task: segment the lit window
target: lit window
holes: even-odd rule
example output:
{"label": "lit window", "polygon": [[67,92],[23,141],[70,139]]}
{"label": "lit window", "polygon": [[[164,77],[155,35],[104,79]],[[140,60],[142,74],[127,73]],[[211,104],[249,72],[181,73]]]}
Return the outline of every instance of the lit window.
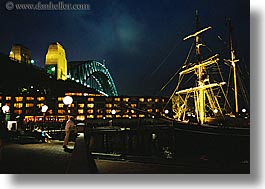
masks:
{"label": "lit window", "polygon": [[112,118],[112,115],[106,115],[106,118]]}
{"label": "lit window", "polygon": [[129,98],[123,98],[124,103],[125,102],[128,102],[129,100]]}
{"label": "lit window", "polygon": [[94,108],[94,104],[87,104],[87,108]]}
{"label": "lit window", "polygon": [[133,108],[136,108],[137,106],[137,104],[131,104],[132,109]]}
{"label": "lit window", "polygon": [[29,101],[33,101],[34,99],[34,97],[26,97],[26,100]]}
{"label": "lit window", "polygon": [[14,108],[22,108],[23,107],[23,103],[14,103]]}
{"label": "lit window", "polygon": [[2,100],[2,96],[0,96],[0,100]]}
{"label": "lit window", "polygon": [[141,102],[144,102],[144,98],[139,98],[140,103]]}
{"label": "lit window", "polygon": [[109,114],[111,114],[112,109],[111,111],[111,109],[106,109],[106,113]]}
{"label": "lit window", "polygon": [[155,109],[155,112],[158,113],[159,111],[159,109]]}
{"label": "lit window", "polygon": [[91,97],[86,100],[89,102],[93,102],[94,100],[94,98],[91,98]]}
{"label": "lit window", "polygon": [[103,117],[103,115],[97,115],[97,118],[102,119]]}
{"label": "lit window", "polygon": [[37,104],[38,109],[39,108],[43,108],[41,107],[45,104],[41,103],[39,104]]}
{"label": "lit window", "polygon": [[76,119],[80,121],[84,121],[85,120],[85,116],[83,115],[79,115],[75,117],[77,118]]}
{"label": "lit window", "polygon": [[151,113],[152,111],[152,109],[148,109],[147,112]]}
{"label": "lit window", "polygon": [[148,102],[152,102],[152,98],[148,98],[147,101]]}
{"label": "lit window", "polygon": [[23,97],[15,97],[16,101],[18,102],[22,102],[23,101]]}
{"label": "lit window", "polygon": [[11,100],[11,96],[6,96],[6,100],[8,101]]}
{"label": "lit window", "polygon": [[87,112],[89,114],[93,114],[93,109],[88,109]]}
{"label": "lit window", "polygon": [[63,108],[64,106],[64,104],[63,103],[59,103],[58,106],[59,108]]}
{"label": "lit window", "polygon": [[45,97],[37,97],[37,100],[40,101],[44,101],[45,99]]}
{"label": "lit window", "polygon": [[130,115],[124,115],[121,117],[126,118],[130,117],[128,116]]}
{"label": "lit window", "polygon": [[88,120],[89,119],[93,119],[94,117],[94,115],[87,115]]}
{"label": "lit window", "polygon": [[22,110],[14,110],[14,113],[17,114],[22,114]]}
{"label": "lit window", "polygon": [[155,102],[158,103],[159,101],[158,97],[157,99],[156,97]]}
{"label": "lit window", "polygon": [[139,114],[140,119],[141,118],[145,117],[145,115],[143,114]]}
{"label": "lit window", "polygon": [[119,102],[120,100],[120,98],[114,98],[114,101]]}
{"label": "lit window", "polygon": [[78,114],[83,114],[84,112],[84,110],[82,109],[78,109]]}
{"label": "lit window", "polygon": [[63,101],[63,98],[65,97],[58,97],[58,101]]}
{"label": "lit window", "polygon": [[62,109],[58,110],[58,114],[64,114],[64,110],[60,110]]}
{"label": "lit window", "polygon": [[26,103],[26,107],[29,108],[35,107],[34,106],[34,104],[32,103]]}
{"label": "lit window", "polygon": [[80,108],[84,108],[84,104],[78,104],[79,109]]}
{"label": "lit window", "polygon": [[106,106],[105,104],[106,108],[112,108],[112,104],[106,104]]}

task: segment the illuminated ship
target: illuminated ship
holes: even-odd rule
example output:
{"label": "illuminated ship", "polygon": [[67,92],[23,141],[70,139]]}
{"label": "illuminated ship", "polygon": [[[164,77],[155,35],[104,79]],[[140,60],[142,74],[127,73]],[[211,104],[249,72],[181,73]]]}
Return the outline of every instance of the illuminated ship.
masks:
{"label": "illuminated ship", "polygon": [[[201,36],[212,29],[211,26],[201,29],[199,29],[198,23],[197,25],[196,32],[184,38],[183,41],[195,39],[195,46],[196,58],[195,63],[187,63],[192,50],[191,48],[187,58],[179,73],[178,83],[174,91],[169,100],[172,100],[172,110],[174,114],[173,117],[176,123],[189,123],[190,125],[234,127],[249,128],[249,114],[246,108],[243,108],[239,113],[238,96],[237,64],[239,61],[235,55],[235,51],[232,45],[232,31],[231,22],[229,19],[230,37],[229,43],[230,53],[230,59],[226,60],[224,58],[224,63],[228,65],[233,73],[233,97],[228,96],[228,88],[229,81],[225,82],[219,63],[220,61],[219,54],[215,54],[205,59],[202,59],[201,50],[202,47],[207,47],[203,42],[202,44]],[[188,75],[192,75],[186,80],[185,84],[190,83],[196,86],[192,86],[188,88],[183,88],[183,80],[186,79]],[[218,77],[211,78],[211,74],[214,69],[216,74],[217,72],[219,80],[215,79]],[[229,99],[232,99],[234,106],[232,109]],[[198,14],[196,14],[196,24],[198,21]],[[189,81],[195,77],[193,82]]]}

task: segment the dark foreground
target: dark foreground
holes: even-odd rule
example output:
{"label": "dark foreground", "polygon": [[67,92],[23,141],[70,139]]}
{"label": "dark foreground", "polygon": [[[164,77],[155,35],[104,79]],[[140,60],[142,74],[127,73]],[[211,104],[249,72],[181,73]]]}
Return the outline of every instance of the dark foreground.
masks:
{"label": "dark foreground", "polygon": [[[2,152],[2,159],[0,162],[0,173],[11,174],[70,174],[74,173],[93,174],[168,174],[213,174],[217,173],[224,174],[222,173],[249,174],[249,162],[221,162],[212,160],[207,157],[200,156],[175,158],[174,160],[161,159],[154,157],[127,156],[126,159],[120,158],[111,158],[92,154],[86,150],[82,144],[82,135],[79,141],[69,143],[69,149],[65,151],[62,147],[62,141],[57,140],[53,140],[49,143],[25,144],[6,144]],[[86,158],[83,157],[84,154],[88,154]]]}

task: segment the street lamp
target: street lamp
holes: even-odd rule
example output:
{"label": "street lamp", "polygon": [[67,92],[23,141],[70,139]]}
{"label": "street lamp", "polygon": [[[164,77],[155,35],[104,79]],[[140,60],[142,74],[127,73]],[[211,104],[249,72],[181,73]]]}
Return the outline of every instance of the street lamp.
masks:
{"label": "street lamp", "polygon": [[5,121],[8,121],[7,114],[9,113],[10,107],[8,105],[4,105],[2,108],[2,110],[5,116]]}
{"label": "street lamp", "polygon": [[66,96],[63,98],[63,102],[64,104],[67,108],[67,113],[66,113],[68,117],[68,109],[69,105],[73,103],[73,98],[70,96]]}
{"label": "street lamp", "polygon": [[43,105],[41,109],[41,111],[43,114],[43,127],[45,124],[45,115],[48,109],[48,106],[47,105]]}
{"label": "street lamp", "polygon": [[48,109],[48,106],[47,105],[43,105],[41,111],[41,112],[45,114]]}
{"label": "street lamp", "polygon": [[67,106],[69,106],[71,103],[72,105],[73,99],[71,96],[65,96],[63,99],[63,103]]}
{"label": "street lamp", "polygon": [[8,113],[10,109],[8,105],[6,105],[2,107],[2,110],[4,114]]}
{"label": "street lamp", "polygon": [[111,112],[112,116],[112,127],[114,124],[114,119],[116,112],[116,110],[114,108]]}

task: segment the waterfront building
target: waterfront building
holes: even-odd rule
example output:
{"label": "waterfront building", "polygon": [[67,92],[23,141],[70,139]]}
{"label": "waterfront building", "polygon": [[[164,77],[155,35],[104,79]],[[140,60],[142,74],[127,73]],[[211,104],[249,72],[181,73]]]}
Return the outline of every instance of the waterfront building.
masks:
{"label": "waterfront building", "polygon": [[[115,119],[115,124],[128,122],[132,120],[148,119],[153,120],[155,116],[159,116],[163,114],[165,105],[168,99],[167,97],[157,97],[135,96],[130,97],[128,96],[123,96],[107,97],[101,94],[93,94],[77,92],[68,92],[63,96],[51,97],[43,95],[19,96],[13,96],[0,94],[0,105],[2,106],[6,105],[10,107],[10,111],[11,119],[21,116],[23,119],[24,123],[31,122],[40,122],[61,123],[65,121],[67,115],[75,116],[78,121],[92,123],[98,125],[108,125],[108,121]],[[63,103],[63,98],[70,95],[73,99],[73,103],[67,106]],[[41,108],[46,104],[49,108],[45,115],[41,112]]]}

